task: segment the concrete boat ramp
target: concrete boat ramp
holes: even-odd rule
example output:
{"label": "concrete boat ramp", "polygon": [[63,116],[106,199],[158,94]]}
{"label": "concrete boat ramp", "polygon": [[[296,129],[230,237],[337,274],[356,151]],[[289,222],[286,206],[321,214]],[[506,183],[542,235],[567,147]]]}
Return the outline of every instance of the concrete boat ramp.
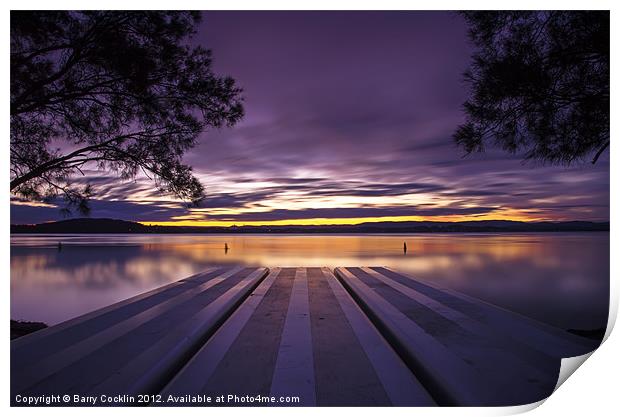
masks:
{"label": "concrete boat ramp", "polygon": [[598,343],[543,324],[451,290],[413,279],[405,274],[383,267],[357,268],[268,268],[214,267],[203,272],[11,342],[11,404],[22,405],[299,406],[431,406],[438,405],[497,406],[527,404],[551,395],[557,380],[561,358],[584,354],[594,349]]}

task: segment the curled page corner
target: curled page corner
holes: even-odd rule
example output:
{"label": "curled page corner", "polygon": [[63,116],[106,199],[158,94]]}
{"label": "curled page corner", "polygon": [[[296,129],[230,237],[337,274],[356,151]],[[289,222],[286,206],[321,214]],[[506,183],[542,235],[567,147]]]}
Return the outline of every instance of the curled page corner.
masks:
{"label": "curled page corner", "polygon": [[539,401],[523,405],[506,407],[502,411],[502,415],[513,415],[525,413],[534,410],[544,403],[552,395],[596,350],[595,348],[594,350],[583,355],[561,359],[561,364],[557,383],[552,393],[548,397],[544,398]]}
{"label": "curled page corner", "polygon": [[[606,330],[603,338],[601,344],[605,342],[609,337],[614,327],[617,318],[618,310],[618,295],[610,297],[610,301],[608,319]],[[611,291],[613,289],[613,288],[609,290]]]}
{"label": "curled page corner", "polygon": [[595,349],[588,353],[579,356],[564,358],[561,361],[560,371],[556,385],[553,392],[554,392],[579,368],[609,337],[615,325],[618,309],[618,297],[611,296],[610,301],[608,319],[605,333],[601,342]]}
{"label": "curled page corner", "polygon": [[514,415],[526,413],[533,410],[537,408],[545,402],[549,397],[547,397],[540,400],[532,403],[521,405],[516,406],[502,407],[502,415]]}
{"label": "curled page corner", "polygon": [[547,401],[554,392],[586,361],[608,338],[615,325],[617,308],[612,301],[610,308],[610,312],[607,326],[605,334],[599,346],[591,351],[585,354],[573,357],[562,358],[557,383],[551,395],[539,401],[533,403],[516,406],[506,407],[502,409],[502,415],[513,415],[525,413],[534,410]]}
{"label": "curled page corner", "polygon": [[583,355],[572,357],[562,359],[558,379],[554,392],[585,362],[597,349]]}

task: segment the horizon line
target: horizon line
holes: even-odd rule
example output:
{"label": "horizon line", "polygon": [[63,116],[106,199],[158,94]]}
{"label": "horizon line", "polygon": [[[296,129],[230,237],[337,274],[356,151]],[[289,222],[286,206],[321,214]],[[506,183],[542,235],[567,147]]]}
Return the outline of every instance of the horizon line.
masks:
{"label": "horizon line", "polygon": [[[455,224],[467,222],[480,222],[503,221],[526,223],[566,223],[575,222],[598,223],[610,223],[610,220],[558,219],[529,219],[525,220],[505,218],[465,219],[426,219],[404,220],[392,220],[388,217],[384,218],[368,218],[372,221],[365,221],[366,218],[344,219],[343,220],[352,220],[349,222],[338,223],[333,221],[342,219],[300,219],[265,221],[251,221],[245,222],[223,221],[193,221],[189,220],[175,221],[147,221],[129,220],[99,217],[94,218],[86,217],[80,217],[78,218],[46,221],[39,223],[31,223],[11,224],[11,226],[34,226],[74,220],[106,220],[131,222],[150,227],[196,227],[200,228],[205,227],[235,228],[236,227],[285,227],[314,226],[333,227],[342,226],[355,226],[373,223],[422,223],[426,222],[443,223],[451,223]],[[310,222],[314,220],[319,220],[319,222]]]}

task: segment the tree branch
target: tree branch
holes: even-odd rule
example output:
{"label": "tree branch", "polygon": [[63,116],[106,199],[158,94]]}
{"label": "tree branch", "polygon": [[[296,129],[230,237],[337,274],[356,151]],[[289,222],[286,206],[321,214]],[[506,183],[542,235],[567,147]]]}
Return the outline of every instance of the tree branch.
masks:
{"label": "tree branch", "polygon": [[591,163],[593,164],[597,164],[596,163],[603,152],[608,148],[610,144],[610,141],[609,138],[597,152],[594,157]]}
{"label": "tree branch", "polygon": [[86,153],[95,151],[108,145],[114,142],[121,142],[133,136],[134,135],[123,135],[108,140],[98,144],[92,145],[82,148],[63,156],[51,160],[43,164],[21,176],[13,179],[10,184],[10,189],[11,191],[28,181],[40,176],[45,173],[53,169],[58,169],[75,157],[82,156]]}

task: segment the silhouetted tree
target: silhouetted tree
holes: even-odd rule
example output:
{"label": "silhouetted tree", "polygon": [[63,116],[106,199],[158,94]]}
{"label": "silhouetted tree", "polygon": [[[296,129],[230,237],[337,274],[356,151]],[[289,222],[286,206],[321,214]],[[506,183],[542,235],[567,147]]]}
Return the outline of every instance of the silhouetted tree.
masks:
{"label": "silhouetted tree", "polygon": [[594,164],[609,145],[609,62],[610,30],[609,11],[478,11],[462,13],[470,27],[469,36],[476,48],[471,65],[465,74],[465,80],[471,87],[470,98],[465,102],[466,122],[457,129],[453,139],[468,152],[483,151],[487,143],[493,143],[512,153],[523,152],[524,158],[557,164],[567,164],[590,157]]}
{"label": "silhouetted tree", "polygon": [[141,171],[153,178],[161,191],[171,193],[183,199],[195,201],[202,197],[204,186],[193,176],[191,167],[182,163],[183,153],[195,145],[199,134],[208,128],[235,124],[243,115],[239,89],[232,78],[216,76],[211,69],[211,52],[199,46],[191,46],[188,42],[200,20],[200,14],[193,12],[93,11],[75,12],[55,11],[37,12],[11,12],[11,148],[11,193],[30,199],[39,199],[62,195],[72,205],[83,211],[87,210],[86,200],[92,192],[90,187],[80,188],[71,186],[71,177],[89,166],[115,171],[124,179],[132,178]]}

